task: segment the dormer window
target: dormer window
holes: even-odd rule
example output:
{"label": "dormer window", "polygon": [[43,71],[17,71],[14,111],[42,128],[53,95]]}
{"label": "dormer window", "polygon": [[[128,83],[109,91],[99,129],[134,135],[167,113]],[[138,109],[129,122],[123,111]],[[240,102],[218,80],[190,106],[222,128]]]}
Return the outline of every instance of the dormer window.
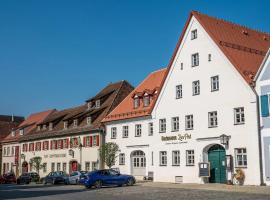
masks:
{"label": "dormer window", "polygon": [[46,130],[46,124],[44,124],[42,128],[44,130]]}
{"label": "dormer window", "polygon": [[37,131],[40,131],[41,129],[41,125],[38,125],[37,127]]}
{"label": "dormer window", "polygon": [[96,108],[100,108],[100,100],[96,100],[95,105]]}
{"label": "dormer window", "polygon": [[52,130],[53,128],[53,123],[51,121],[49,124],[49,130]]}
{"label": "dormer window", "polygon": [[145,108],[146,107],[150,105],[150,96],[146,93],[143,98],[143,102]]}
{"label": "dormer window", "polygon": [[88,102],[87,104],[88,110],[91,109],[92,105],[92,102]]}
{"label": "dormer window", "polygon": [[77,127],[78,125],[78,120],[76,119],[74,119],[73,124],[74,127]]}
{"label": "dormer window", "polygon": [[87,125],[91,125],[92,121],[91,117],[89,117],[91,116],[87,117]]}
{"label": "dormer window", "polygon": [[134,107],[135,109],[139,107],[140,105],[140,100],[138,96],[135,96],[134,99]]}
{"label": "dormer window", "polygon": [[67,129],[68,127],[68,122],[66,121],[64,121],[64,129]]}
{"label": "dormer window", "polygon": [[19,132],[20,135],[23,135],[24,133],[24,129],[20,129]]}
{"label": "dormer window", "polygon": [[14,137],[15,135],[15,131],[13,129],[11,132],[11,136]]}

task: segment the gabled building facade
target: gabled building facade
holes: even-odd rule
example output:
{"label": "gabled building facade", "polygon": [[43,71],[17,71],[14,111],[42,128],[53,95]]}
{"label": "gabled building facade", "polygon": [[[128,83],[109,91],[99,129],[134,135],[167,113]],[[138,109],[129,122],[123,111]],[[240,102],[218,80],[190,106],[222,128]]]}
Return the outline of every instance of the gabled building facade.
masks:
{"label": "gabled building facade", "polygon": [[[116,112],[121,107],[124,101],[106,118],[107,141],[114,141],[120,146],[121,152],[116,166],[125,173],[129,173],[143,177],[153,177],[154,181],[167,182],[202,183],[225,183],[233,181],[233,174],[240,168],[245,174],[244,184],[251,185],[258,185],[262,183],[260,168],[260,152],[259,148],[258,113],[257,97],[254,91],[254,78],[270,45],[270,35],[250,29],[246,27],[212,17],[196,12],[191,12],[160,85],[160,90],[157,94],[156,100],[147,113],[147,118],[141,118],[136,116],[113,120]],[[121,130],[124,134],[126,129],[130,130],[129,138],[122,138]],[[201,174],[202,166],[209,170],[205,175]],[[125,128],[128,122],[131,128]],[[117,139],[112,138],[117,132]]]}
{"label": "gabled building facade", "polygon": [[262,155],[263,161],[263,176],[264,180],[267,185],[270,185],[270,105],[270,54],[270,50],[268,50],[268,52],[264,59],[260,68],[255,78],[256,84],[256,90],[259,97],[260,105],[260,127]]}
{"label": "gabled building facade", "polygon": [[41,157],[44,168],[40,172],[40,176],[42,177],[53,171],[64,171],[68,173],[79,170],[84,170],[88,171],[101,168],[102,167],[102,163],[100,159],[98,150],[104,142],[104,128],[100,121],[125,98],[134,88],[126,81],[120,81],[120,82],[109,84],[94,97],[89,99],[81,106],[54,112],[44,120],[38,124],[36,129],[19,140],[23,158],[22,167],[23,172],[36,170],[31,165],[31,159],[37,156]]}

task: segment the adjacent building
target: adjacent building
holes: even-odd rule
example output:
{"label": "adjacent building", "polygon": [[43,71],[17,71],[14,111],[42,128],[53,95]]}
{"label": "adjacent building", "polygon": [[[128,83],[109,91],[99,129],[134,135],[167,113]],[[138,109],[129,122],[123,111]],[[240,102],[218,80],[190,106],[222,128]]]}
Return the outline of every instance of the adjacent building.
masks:
{"label": "adjacent building", "polygon": [[32,168],[31,159],[38,156],[42,158],[43,167],[40,173],[41,178],[52,171],[65,171],[68,173],[79,170],[84,170],[88,171],[101,168],[103,166],[99,156],[99,148],[104,142],[104,128],[101,122],[107,114],[113,110],[134,88],[126,81],[121,81],[116,83],[112,83],[108,85],[95,96],[89,99],[82,105],[64,110],[56,111],[48,116],[45,120],[37,124],[37,127],[30,133],[24,136],[19,139],[21,151],[22,167],[22,172],[36,170]]}
{"label": "adjacent building", "polygon": [[261,139],[262,137],[261,143],[263,166],[263,174],[264,182],[268,185],[270,185],[270,107],[269,109],[270,101],[270,50],[268,50],[268,52],[264,59],[260,68],[255,78],[256,84],[256,90],[259,96],[260,106],[260,129]]}
{"label": "adjacent building", "polygon": [[[167,69],[152,74],[159,74],[159,81],[151,81],[151,75],[140,85],[118,106],[103,120],[106,124],[106,141],[116,142],[121,148],[116,166],[124,173],[130,173],[138,177],[152,177],[154,181],[167,182],[202,183],[224,183],[233,181],[233,175],[237,169],[242,169],[245,175],[244,185],[258,185],[263,183],[260,171],[261,163],[259,146],[260,138],[258,127],[259,122],[258,118],[259,108],[256,93],[254,89],[254,77],[259,69],[262,62],[270,45],[270,35],[265,33],[256,31],[243,26],[196,12],[191,12],[176,47]],[[145,83],[150,79],[149,84]]]}

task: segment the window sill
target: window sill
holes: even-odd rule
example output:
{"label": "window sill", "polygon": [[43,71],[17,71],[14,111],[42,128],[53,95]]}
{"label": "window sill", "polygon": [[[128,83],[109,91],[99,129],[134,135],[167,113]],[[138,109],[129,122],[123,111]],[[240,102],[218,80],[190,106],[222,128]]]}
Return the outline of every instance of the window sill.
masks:
{"label": "window sill", "polygon": [[179,164],[177,165],[171,165],[174,167],[179,167],[181,165]]}
{"label": "window sill", "polygon": [[123,137],[121,138],[128,138],[128,136],[126,137],[127,136]]}
{"label": "window sill", "polygon": [[193,96],[197,96],[201,94],[199,93],[197,94],[193,94]]}
{"label": "window sill", "polygon": [[186,131],[195,130],[193,128],[189,129],[185,129]]}
{"label": "window sill", "polygon": [[153,136],[153,134],[149,134],[148,136]]}
{"label": "window sill", "polygon": [[116,137],[112,137],[114,138],[110,138],[112,139],[116,139]]}
{"label": "window sill", "polygon": [[208,128],[217,128],[219,126],[208,126]]}
{"label": "window sill", "polygon": [[218,89],[214,90],[211,90],[211,92],[216,92],[220,90]]}
{"label": "window sill", "polygon": [[171,132],[178,132],[179,130],[180,129],[176,130],[172,130]]}
{"label": "window sill", "polygon": [[239,169],[240,168],[247,169],[247,166],[236,166],[235,168]]}
{"label": "window sill", "polygon": [[126,165],[124,164],[118,164],[121,166]]}
{"label": "window sill", "polygon": [[161,165],[161,164],[158,166],[162,167],[166,167],[168,165]]}
{"label": "window sill", "polygon": [[244,122],[242,123],[234,123],[234,125],[244,125],[246,123]]}
{"label": "window sill", "polygon": [[166,131],[159,131],[159,133],[166,133]]}
{"label": "window sill", "polygon": [[135,137],[141,137],[141,135],[135,135]]}

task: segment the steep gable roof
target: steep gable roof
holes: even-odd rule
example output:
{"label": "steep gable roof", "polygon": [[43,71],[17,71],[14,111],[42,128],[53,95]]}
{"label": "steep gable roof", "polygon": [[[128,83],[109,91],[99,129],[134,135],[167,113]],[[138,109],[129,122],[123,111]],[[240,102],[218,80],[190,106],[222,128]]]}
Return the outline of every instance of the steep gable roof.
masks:
{"label": "steep gable roof", "polygon": [[143,107],[143,105],[142,105],[138,108],[134,108],[133,101],[133,99],[134,95],[139,94],[143,94],[144,92],[151,91],[151,92],[155,90],[159,93],[159,88],[162,80],[166,71],[166,69],[163,69],[156,71],[147,76],[147,78],[126,97],[110,114],[106,116],[104,120],[101,122],[106,122],[120,120],[133,118],[146,116],[150,114],[149,110],[150,112],[151,105],[155,104],[156,98],[153,99],[148,107]]}

